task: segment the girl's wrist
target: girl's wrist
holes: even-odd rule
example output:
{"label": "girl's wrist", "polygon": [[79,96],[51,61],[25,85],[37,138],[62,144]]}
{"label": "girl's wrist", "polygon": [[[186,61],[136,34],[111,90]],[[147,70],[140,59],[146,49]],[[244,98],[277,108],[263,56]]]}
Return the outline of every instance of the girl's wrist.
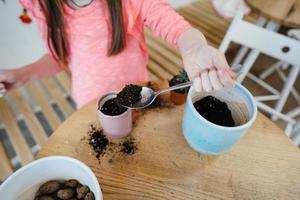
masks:
{"label": "girl's wrist", "polygon": [[205,36],[198,30],[194,28],[191,28],[181,34],[178,40],[177,45],[179,49],[182,54],[186,54],[187,53],[193,49],[202,47],[207,45],[207,42]]}

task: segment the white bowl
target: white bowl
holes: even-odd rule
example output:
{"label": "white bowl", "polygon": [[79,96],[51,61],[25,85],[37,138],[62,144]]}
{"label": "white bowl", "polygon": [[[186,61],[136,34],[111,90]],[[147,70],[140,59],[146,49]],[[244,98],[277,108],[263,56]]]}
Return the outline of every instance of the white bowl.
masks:
{"label": "white bowl", "polygon": [[80,161],[73,158],[61,156],[54,156],[52,157],[48,157],[34,161],[18,170],[5,181],[0,187],[0,199],[7,200],[21,200],[34,199],[34,196],[39,186],[44,183],[50,180],[63,180],[74,179],[78,180],[81,184],[89,186],[90,190],[94,193],[96,200],[101,200],[103,199],[101,190],[98,182],[96,177],[89,167]]}

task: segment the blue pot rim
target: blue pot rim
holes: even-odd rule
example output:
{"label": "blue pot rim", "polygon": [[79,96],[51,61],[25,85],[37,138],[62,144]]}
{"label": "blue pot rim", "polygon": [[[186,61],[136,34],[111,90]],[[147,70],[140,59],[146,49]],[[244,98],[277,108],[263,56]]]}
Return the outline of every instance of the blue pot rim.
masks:
{"label": "blue pot rim", "polygon": [[191,96],[192,91],[194,91],[193,85],[191,88],[188,94],[187,102],[187,106],[191,105],[190,106],[193,113],[194,114],[208,125],[214,128],[216,128],[226,130],[238,130],[242,129],[242,130],[252,125],[256,119],[257,115],[257,105],[254,98],[250,92],[243,86],[239,83],[235,83],[235,86],[233,87],[236,87],[244,93],[246,97],[250,99],[251,105],[253,107],[254,113],[253,113],[251,118],[247,122],[247,123],[237,126],[233,127],[227,127],[218,125],[211,122],[206,119],[199,114],[193,105],[192,99]]}

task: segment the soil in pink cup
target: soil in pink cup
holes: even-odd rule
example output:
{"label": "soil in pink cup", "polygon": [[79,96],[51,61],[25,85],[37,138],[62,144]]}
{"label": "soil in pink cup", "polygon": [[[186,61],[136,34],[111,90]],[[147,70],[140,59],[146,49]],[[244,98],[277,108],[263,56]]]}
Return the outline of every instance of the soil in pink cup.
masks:
{"label": "soil in pink cup", "polygon": [[132,114],[131,110],[123,107],[117,104],[115,99],[117,95],[116,91],[103,96],[99,101],[98,104],[98,116],[105,135],[112,138],[120,138],[128,136],[131,132],[132,130]]}

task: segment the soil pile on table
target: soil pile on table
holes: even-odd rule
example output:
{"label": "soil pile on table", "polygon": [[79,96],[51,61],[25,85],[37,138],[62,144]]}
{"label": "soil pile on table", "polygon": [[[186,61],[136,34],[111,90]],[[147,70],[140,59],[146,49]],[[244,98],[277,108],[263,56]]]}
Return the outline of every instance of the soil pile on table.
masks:
{"label": "soil pile on table", "polygon": [[142,87],[137,85],[130,84],[125,86],[122,91],[117,94],[117,102],[121,105],[127,106],[131,106],[135,104],[136,103],[141,100],[142,96],[141,95]]}
{"label": "soil pile on table", "polygon": [[195,101],[194,106],[195,108],[202,117],[211,122],[218,125],[228,127],[234,127],[235,125],[231,112],[228,107],[227,104],[212,96],[208,96],[196,102]]}
{"label": "soil pile on table", "polygon": [[117,102],[116,98],[112,98],[112,99],[107,100],[100,109],[100,111],[106,115],[112,116],[116,116],[121,115],[121,114],[126,112],[127,110],[128,109],[122,106],[118,103]]}
{"label": "soil pile on table", "polygon": [[105,149],[106,151],[108,144],[109,146],[109,141],[105,135],[104,135],[102,130],[96,130],[93,126],[92,129],[90,137],[89,143],[93,148],[93,149],[96,153],[96,157],[98,158],[105,153]]}
{"label": "soil pile on table", "polygon": [[131,155],[135,154],[138,148],[137,144],[135,140],[132,136],[129,136],[123,139],[119,140],[116,140],[119,142],[114,142],[110,139],[105,136],[102,129],[97,129],[92,125],[91,124],[91,128],[88,134],[89,134],[88,141],[89,144],[92,148],[94,152],[97,159],[100,160],[104,155],[111,156],[110,162],[111,162],[113,157],[114,157],[118,154],[123,155]]}
{"label": "soil pile on table", "polygon": [[131,137],[130,137],[120,144],[121,146],[121,152],[125,153],[126,154],[134,154],[136,152],[137,148],[137,146],[134,139]]}

